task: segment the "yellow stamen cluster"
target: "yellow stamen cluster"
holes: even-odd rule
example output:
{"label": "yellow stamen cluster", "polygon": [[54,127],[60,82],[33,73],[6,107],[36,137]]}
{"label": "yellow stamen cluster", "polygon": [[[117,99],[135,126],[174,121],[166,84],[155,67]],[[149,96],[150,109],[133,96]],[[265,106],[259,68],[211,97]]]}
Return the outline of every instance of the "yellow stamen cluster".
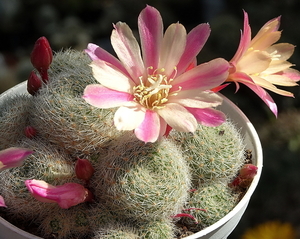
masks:
{"label": "yellow stamen cluster", "polygon": [[172,87],[173,86],[169,83],[174,79],[168,79],[168,77],[164,74],[164,70],[163,68],[155,71],[151,74],[146,75],[147,79],[145,80],[144,76],[142,76],[138,79],[140,79],[140,85],[134,87],[133,90],[134,100],[146,108],[154,110],[155,109],[160,109],[164,107],[164,105],[168,100],[169,92]]}

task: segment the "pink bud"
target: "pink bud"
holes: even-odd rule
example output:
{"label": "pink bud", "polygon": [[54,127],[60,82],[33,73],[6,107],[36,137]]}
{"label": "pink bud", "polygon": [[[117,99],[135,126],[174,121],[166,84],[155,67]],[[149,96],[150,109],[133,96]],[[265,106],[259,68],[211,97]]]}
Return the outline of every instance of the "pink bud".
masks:
{"label": "pink bud", "polygon": [[13,147],[0,151],[0,171],[4,170],[5,169],[21,166],[22,165],[24,160],[31,154],[33,153],[33,151],[25,148],[20,148]]}
{"label": "pink bud", "polygon": [[27,126],[25,129],[25,136],[30,139],[34,138],[37,134],[37,132],[35,128],[31,126]]}
{"label": "pink bud", "polygon": [[243,179],[253,179],[254,177],[257,173],[257,168],[258,170],[257,166],[256,166],[252,164],[246,164],[240,169],[239,176]]}
{"label": "pink bud", "polygon": [[48,41],[45,37],[40,37],[35,43],[33,50],[31,53],[31,62],[34,67],[38,70],[41,75],[44,82],[48,82],[48,76],[47,71],[52,61],[53,55],[52,50]]}
{"label": "pink bud", "polygon": [[82,159],[78,158],[78,159],[75,166],[75,171],[77,178],[82,179],[86,181],[88,181],[92,176],[95,170],[94,169],[92,165],[89,160],[85,159]]}
{"label": "pink bud", "polygon": [[39,77],[38,77],[34,71],[33,70],[30,74],[30,75],[27,82],[27,89],[28,93],[32,94],[30,95],[35,95],[38,90],[42,87],[42,82]]}
{"label": "pink bud", "polygon": [[7,207],[5,203],[4,199],[0,194],[0,207]]}
{"label": "pink bud", "polygon": [[32,195],[38,200],[42,202],[52,203],[56,203],[62,208],[66,209],[84,202],[91,201],[93,197],[92,193],[87,189],[81,185],[76,183],[66,183],[62,185],[58,186],[54,186],[47,183],[45,181],[32,179],[34,180],[26,180],[25,183],[26,186]]}

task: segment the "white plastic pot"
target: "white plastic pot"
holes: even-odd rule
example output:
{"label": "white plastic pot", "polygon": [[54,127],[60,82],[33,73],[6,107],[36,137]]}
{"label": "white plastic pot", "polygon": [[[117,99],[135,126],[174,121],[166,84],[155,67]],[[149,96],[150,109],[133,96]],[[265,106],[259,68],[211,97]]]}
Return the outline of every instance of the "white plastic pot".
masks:
{"label": "white plastic pot", "polygon": [[[224,217],[217,222],[199,232],[184,238],[187,239],[194,239],[198,238],[205,239],[226,239],[237,225],[241,218],[259,181],[263,164],[262,148],[256,131],[252,124],[238,107],[225,97],[223,103],[219,108],[221,110],[234,122],[235,122],[238,128],[241,128],[241,131],[245,139],[247,145],[247,149],[252,149],[252,154],[253,162],[258,168],[258,172],[248,190],[240,202]],[[26,232],[18,228],[0,217],[0,239],[41,239],[41,238]],[[24,82],[19,84],[0,95],[0,102],[10,94],[15,94],[26,93],[26,82]]]}

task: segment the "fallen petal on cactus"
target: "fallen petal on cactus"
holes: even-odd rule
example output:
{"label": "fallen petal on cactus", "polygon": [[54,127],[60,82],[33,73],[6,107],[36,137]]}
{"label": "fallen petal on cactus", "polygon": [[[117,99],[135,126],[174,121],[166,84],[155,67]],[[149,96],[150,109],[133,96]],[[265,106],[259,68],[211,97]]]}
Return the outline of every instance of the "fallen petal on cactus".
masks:
{"label": "fallen petal on cactus", "polygon": [[45,182],[46,181],[32,179],[34,180],[26,180],[25,183],[26,186],[32,195],[38,200],[42,202],[56,203],[62,208],[66,209],[84,202],[91,201],[93,198],[92,193],[87,189],[81,185],[76,183],[66,183],[62,185],[58,186],[54,186]]}
{"label": "fallen petal on cactus", "polygon": [[28,93],[32,94],[30,95],[35,95],[40,88],[42,87],[42,83],[40,79],[33,70],[30,74],[30,75],[27,82],[27,89]]}
{"label": "fallen petal on cactus", "polygon": [[4,199],[0,194],[0,207],[7,207],[5,203]]}
{"label": "fallen petal on cactus", "polygon": [[31,139],[35,137],[37,133],[36,129],[35,128],[31,126],[27,126],[25,129],[25,135],[26,137]]}
{"label": "fallen petal on cactus", "polygon": [[53,57],[53,55],[52,50],[48,41],[45,37],[40,37],[36,42],[34,46],[33,50],[31,53],[31,62],[34,67],[38,70],[41,75],[44,82],[48,82],[48,76],[47,71],[52,61]]}
{"label": "fallen petal on cactus", "polygon": [[78,159],[75,166],[75,171],[77,178],[82,179],[86,181],[90,180],[95,171],[92,165],[89,160],[85,159],[82,159],[78,158]]}
{"label": "fallen petal on cactus", "polygon": [[190,214],[185,213],[182,213],[178,214],[174,215],[176,216],[171,216],[174,218],[181,217],[179,218],[183,217],[187,217],[195,221],[195,224],[198,224],[198,220],[193,216]]}
{"label": "fallen petal on cactus", "polygon": [[10,148],[0,151],[0,171],[4,170],[5,169],[21,166],[22,165],[24,160],[31,154],[33,153],[33,151],[25,148],[10,147],[12,148]]}

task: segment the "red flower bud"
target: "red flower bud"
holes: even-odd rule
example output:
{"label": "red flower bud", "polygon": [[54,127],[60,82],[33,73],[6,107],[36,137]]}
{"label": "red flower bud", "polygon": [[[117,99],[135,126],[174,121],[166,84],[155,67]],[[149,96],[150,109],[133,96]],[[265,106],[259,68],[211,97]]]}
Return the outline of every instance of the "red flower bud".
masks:
{"label": "red flower bud", "polygon": [[38,90],[42,87],[42,83],[40,79],[33,70],[30,74],[30,75],[27,82],[27,89],[28,93],[32,94],[30,95],[35,95]]}
{"label": "red flower bud", "polygon": [[253,179],[254,177],[257,173],[257,168],[258,170],[257,166],[256,166],[252,164],[246,164],[240,169],[239,176],[243,179]]}
{"label": "red flower bud", "polygon": [[35,43],[34,47],[31,53],[31,62],[34,67],[38,70],[41,75],[44,82],[48,82],[48,76],[47,71],[52,61],[53,55],[52,50],[48,41],[45,37],[40,37]]}
{"label": "red flower bud", "polygon": [[25,129],[25,136],[30,139],[34,138],[36,136],[37,132],[35,128],[31,126],[27,126]]}
{"label": "red flower bud", "polygon": [[85,159],[82,159],[78,158],[78,159],[75,166],[75,171],[77,178],[82,179],[86,181],[88,181],[92,176],[95,170],[94,169],[92,165],[89,160]]}

